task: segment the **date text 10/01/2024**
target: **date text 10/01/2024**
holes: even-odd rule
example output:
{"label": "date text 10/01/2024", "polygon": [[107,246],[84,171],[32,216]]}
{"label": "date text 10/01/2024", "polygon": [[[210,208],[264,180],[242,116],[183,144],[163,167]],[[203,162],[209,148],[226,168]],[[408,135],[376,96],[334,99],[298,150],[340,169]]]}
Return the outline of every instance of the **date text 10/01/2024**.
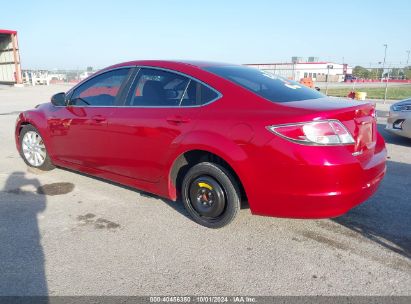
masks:
{"label": "date text 10/01/2024", "polygon": [[255,303],[257,300],[253,297],[233,296],[229,297],[223,296],[197,296],[193,297],[187,296],[157,296],[155,297],[149,297],[150,303],[192,303],[190,302],[197,303]]}

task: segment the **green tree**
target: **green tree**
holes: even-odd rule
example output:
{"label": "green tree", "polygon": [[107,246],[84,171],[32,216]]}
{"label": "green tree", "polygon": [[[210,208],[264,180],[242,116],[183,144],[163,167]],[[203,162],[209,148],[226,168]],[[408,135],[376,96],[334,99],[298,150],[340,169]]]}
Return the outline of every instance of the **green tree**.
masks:
{"label": "green tree", "polygon": [[382,68],[372,68],[370,71],[370,75],[369,75],[371,79],[379,79],[381,77],[382,73]]}
{"label": "green tree", "polygon": [[404,74],[406,78],[407,79],[411,79],[411,66],[407,66],[409,67],[405,67],[404,70]]}
{"label": "green tree", "polygon": [[353,70],[353,75],[359,78],[370,78],[372,73],[367,69],[361,66],[355,66]]}

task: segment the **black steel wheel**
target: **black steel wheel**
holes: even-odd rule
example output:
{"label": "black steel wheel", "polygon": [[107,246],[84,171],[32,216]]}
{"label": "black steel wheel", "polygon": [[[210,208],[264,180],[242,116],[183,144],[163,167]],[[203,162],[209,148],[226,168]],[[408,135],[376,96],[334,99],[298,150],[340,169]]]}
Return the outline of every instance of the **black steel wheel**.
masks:
{"label": "black steel wheel", "polygon": [[240,194],[238,186],[235,180],[229,172],[224,168],[216,164],[207,162],[203,162],[194,166],[189,170],[184,178],[182,186],[182,197],[185,207],[194,220],[201,225],[211,228],[220,228],[230,223],[235,217],[240,207]]}

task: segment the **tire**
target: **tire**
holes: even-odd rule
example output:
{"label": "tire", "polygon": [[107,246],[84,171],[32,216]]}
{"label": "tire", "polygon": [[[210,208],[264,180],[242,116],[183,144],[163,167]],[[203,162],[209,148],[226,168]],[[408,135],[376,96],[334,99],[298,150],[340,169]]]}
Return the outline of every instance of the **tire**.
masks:
{"label": "tire", "polygon": [[181,193],[183,202],[186,209],[195,222],[209,228],[220,228],[226,226],[234,220],[240,208],[241,203],[239,198],[241,197],[239,187],[236,181],[233,177],[226,169],[219,165],[208,162],[202,162],[189,169],[183,180]]}
{"label": "tire", "polygon": [[[44,171],[49,171],[55,168],[51,161],[43,140],[39,132],[36,128],[31,125],[24,125],[21,130],[19,135],[20,151],[19,150],[20,155],[26,164],[31,167]],[[37,154],[33,157],[29,157],[32,155]]]}

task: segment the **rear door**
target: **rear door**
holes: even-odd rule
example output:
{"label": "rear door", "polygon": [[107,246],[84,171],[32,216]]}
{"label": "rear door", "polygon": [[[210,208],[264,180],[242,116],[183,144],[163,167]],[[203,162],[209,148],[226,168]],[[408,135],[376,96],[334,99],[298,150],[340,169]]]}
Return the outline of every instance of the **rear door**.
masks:
{"label": "rear door", "polygon": [[108,127],[115,152],[115,157],[110,165],[110,171],[121,175],[151,182],[156,182],[165,173],[166,157],[179,143],[184,136],[195,127],[201,105],[220,96],[214,90],[184,75],[160,69],[150,68],[141,68],[132,85],[126,102],[123,107],[119,107],[114,110],[109,121]]}
{"label": "rear door", "polygon": [[121,92],[131,71],[131,68],[121,68],[102,73],[85,82],[74,90],[69,98],[68,106],[64,107],[58,107],[53,116],[49,118],[49,127],[51,132],[54,150],[57,157],[64,161],[104,170],[111,159],[107,130],[108,119],[116,105],[123,102]]}

